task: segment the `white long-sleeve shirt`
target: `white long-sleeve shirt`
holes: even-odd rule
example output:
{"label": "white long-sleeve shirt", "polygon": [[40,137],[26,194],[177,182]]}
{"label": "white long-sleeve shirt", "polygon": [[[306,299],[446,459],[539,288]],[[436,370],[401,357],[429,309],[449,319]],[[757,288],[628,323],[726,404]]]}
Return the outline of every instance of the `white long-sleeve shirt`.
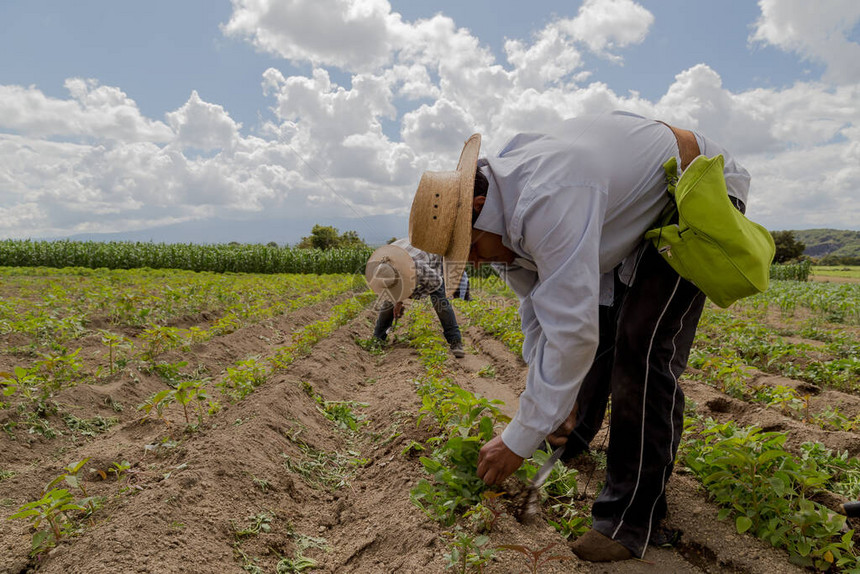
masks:
{"label": "white long-sleeve shirt", "polygon": [[[619,112],[579,117],[562,122],[552,134],[518,134],[497,155],[479,161],[479,167],[489,181],[488,197],[474,227],[500,235],[503,243],[518,256],[503,276],[520,300],[520,313],[524,335],[523,358],[530,365],[525,390],[520,397],[518,412],[502,433],[502,440],[515,453],[526,458],[563,422],[572,408],[582,382],[591,365],[598,343],[598,315],[601,275],[610,271],[637,247],[668,201],[663,163],[679,153],[674,135],[665,125],[631,114]],[[746,202],[750,176],[722,147],[696,134],[703,155],[724,154],[729,193]]]}

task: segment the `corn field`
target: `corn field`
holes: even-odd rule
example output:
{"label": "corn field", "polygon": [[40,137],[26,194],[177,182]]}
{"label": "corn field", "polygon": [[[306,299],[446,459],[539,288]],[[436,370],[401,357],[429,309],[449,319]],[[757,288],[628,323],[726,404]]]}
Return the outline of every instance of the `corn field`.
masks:
{"label": "corn field", "polygon": [[363,273],[366,262],[374,249],[366,247],[323,250],[253,245],[221,244],[207,245],[140,242],[102,242],[3,240],[0,244],[0,266],[18,267],[71,267],[121,269],[145,268],[158,269],[178,269],[194,271],[258,273],[306,273],[321,274],[344,273]]}

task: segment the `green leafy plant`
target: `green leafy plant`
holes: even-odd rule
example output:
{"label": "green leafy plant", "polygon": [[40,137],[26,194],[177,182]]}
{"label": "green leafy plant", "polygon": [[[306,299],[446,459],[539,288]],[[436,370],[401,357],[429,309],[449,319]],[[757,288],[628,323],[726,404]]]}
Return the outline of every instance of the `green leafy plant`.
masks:
{"label": "green leafy plant", "polygon": [[127,471],[131,468],[131,463],[124,460],[120,462],[113,462],[111,468],[108,469],[108,472],[114,475],[118,483],[125,475]]}
{"label": "green leafy plant", "polygon": [[700,477],[712,499],[724,507],[717,516],[721,519],[733,518],[738,533],[748,531],[778,547],[787,548],[794,562],[824,570],[834,567],[847,569],[860,568],[860,560],[855,551],[851,533],[841,534],[846,517],[833,513],[810,500],[807,496],[828,483],[830,476],[811,460],[798,459],[783,448],[787,435],[775,432],[763,432],[755,427],[741,428],[733,423],[717,424],[706,420],[698,438],[690,441],[685,462],[695,475]]}
{"label": "green leafy plant", "polygon": [[[80,506],[67,489],[51,489],[44,493],[41,499],[28,503],[20,507],[17,512],[11,515],[9,519],[16,519],[27,520],[31,528],[35,531],[31,543],[31,554],[36,554],[54,546],[62,538],[67,534],[72,525],[68,514],[73,511],[85,511],[84,507]],[[43,523],[47,523],[49,529],[42,529]]]}
{"label": "green leafy plant", "polygon": [[196,400],[197,408],[198,425],[202,425],[204,408],[203,404],[208,398],[205,388],[203,387],[204,381],[197,380],[195,381],[188,380],[179,384],[175,390],[171,391],[175,401],[182,406],[186,424],[190,424],[189,411],[189,405]]}
{"label": "green leafy plant", "polygon": [[223,393],[228,395],[233,400],[240,400],[248,395],[261,385],[266,381],[267,373],[266,365],[259,360],[259,357],[253,357],[237,362],[235,367],[228,367],[225,374],[217,384]]}
{"label": "green leafy plant", "polygon": [[156,374],[165,380],[169,386],[174,387],[180,382],[189,378],[181,370],[187,366],[187,361],[179,361],[173,363],[163,362],[153,363],[145,370]]}
{"label": "green leafy plant", "polygon": [[240,538],[259,535],[261,533],[269,533],[271,530],[271,525],[273,516],[267,512],[263,512],[253,516],[248,517],[249,523],[247,527],[240,529],[232,522],[235,536]]}
{"label": "green leafy plant", "polygon": [[496,522],[504,511],[499,502],[504,493],[490,491],[486,491],[481,494],[481,502],[472,507],[464,513],[464,518],[468,519],[474,530],[479,533],[486,533],[491,532]]}
{"label": "green leafy plant", "polygon": [[379,339],[375,337],[366,338],[366,339],[356,337],[355,341],[358,346],[373,355],[379,356],[385,354],[385,343]]}
{"label": "green leafy plant", "polygon": [[356,431],[364,421],[363,415],[357,415],[353,409],[357,407],[365,408],[369,404],[353,401],[328,401],[320,399],[318,409],[330,420],[334,422],[340,428],[345,430]]}
{"label": "green leafy plant", "polygon": [[40,359],[35,361],[32,368],[36,372],[40,373],[47,385],[52,389],[57,390],[65,383],[73,380],[82,367],[82,361],[77,357],[81,349],[79,348],[70,353],[64,349],[58,352],[45,354],[40,352]]}
{"label": "green leafy plant", "polygon": [[491,364],[483,367],[477,372],[477,375],[482,378],[496,378],[496,373],[495,366]]}
{"label": "green leafy plant", "polygon": [[62,470],[66,471],[52,480],[44,489],[46,492],[50,490],[59,483],[64,481],[68,485],[73,488],[80,489],[85,496],[89,496],[82,481],[78,475],[79,472],[90,459],[89,457],[79,461],[75,462],[68,465]]}
{"label": "green leafy plant", "polygon": [[178,328],[158,325],[152,325],[143,331],[138,337],[145,347],[141,355],[144,360],[151,361],[160,354],[168,350],[182,345],[184,341]]}
{"label": "green leafy plant", "polygon": [[495,556],[496,549],[486,547],[489,541],[489,537],[485,535],[473,535],[457,526],[453,531],[446,532],[442,535],[450,538],[449,547],[450,551],[445,555],[447,568],[455,568],[458,573],[463,574],[473,570],[479,573],[483,572],[483,566]]}
{"label": "green leafy plant", "polygon": [[108,348],[109,368],[109,374],[113,374],[115,370],[115,364],[121,352],[130,352],[133,347],[132,341],[125,336],[104,330],[99,330],[102,344]]}
{"label": "green leafy plant", "polygon": [[171,422],[165,417],[164,412],[167,407],[176,399],[172,389],[165,389],[154,394],[150,397],[142,404],[137,408],[145,413],[141,421],[147,420],[153,413],[169,427]]}
{"label": "green leafy plant", "polygon": [[493,423],[491,417],[484,417],[480,424],[479,434],[475,436],[452,436],[438,446],[429,457],[420,457],[424,470],[432,476],[432,481],[423,478],[410,492],[412,502],[431,517],[447,525],[453,524],[459,512],[480,502],[481,496],[486,486],[476,473],[478,455],[482,445],[493,437]]}

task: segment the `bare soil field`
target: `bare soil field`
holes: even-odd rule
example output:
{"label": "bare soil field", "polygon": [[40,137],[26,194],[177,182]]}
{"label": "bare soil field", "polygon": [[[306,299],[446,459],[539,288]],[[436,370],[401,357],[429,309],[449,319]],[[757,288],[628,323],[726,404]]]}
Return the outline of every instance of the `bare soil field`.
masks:
{"label": "bare soil field", "polygon": [[[88,574],[108,572],[195,573],[243,572],[438,573],[447,572],[448,529],[423,514],[410,500],[410,491],[426,473],[414,452],[403,453],[413,441],[421,443],[435,434],[427,418],[419,422],[420,401],[413,381],[424,371],[415,349],[398,339],[381,354],[370,353],[355,342],[370,336],[375,315],[367,309],[239,402],[226,404],[192,432],[184,429],[181,410],[175,404],[167,414],[170,426],[152,416],[145,421],[136,406],[166,385],[158,375],[129,367],[100,384],[82,384],[62,390],[56,401],[81,419],[117,419],[106,431],[86,434],[67,431],[53,438],[11,427],[0,435],[0,468],[7,476],[0,483],[0,572],[8,574],[41,573]],[[702,487],[678,465],[669,485],[669,526],[684,531],[680,544],[674,549],[650,548],[644,559],[612,564],[592,564],[578,560],[567,547],[567,541],[541,516],[529,525],[517,522],[508,501],[489,535],[489,546],[519,545],[563,558],[543,563],[537,571],[547,573],[721,573],[780,574],[805,571],[789,562],[787,554],[721,520]],[[106,497],[104,505],[51,551],[31,559],[31,532],[22,520],[7,520],[20,506],[41,496],[42,489],[70,463],[89,459],[79,474],[89,495]],[[251,355],[270,356],[301,327],[326,316],[333,303],[327,302],[272,318],[193,346],[188,352],[168,351],[164,361],[181,361],[216,380],[237,360]],[[503,411],[514,414],[527,370],[521,359],[476,326],[464,329],[467,357],[447,360],[446,373],[461,387],[483,396],[504,401]],[[822,431],[775,410],[731,399],[708,386],[689,379],[682,386],[702,415],[787,432],[790,445],[817,439],[830,448],[860,454],[860,440],[855,432]],[[354,401],[364,420],[355,432],[339,428],[319,410],[320,397],[326,401]],[[582,506],[590,505],[603,479],[595,458],[585,455],[573,462],[579,473]],[[531,564],[523,553],[499,550],[482,571],[488,574],[531,572]],[[821,390],[819,400],[843,405],[847,412],[860,410],[856,396]],[[95,356],[104,351],[95,337],[82,342],[81,356]],[[0,353],[0,371],[11,368],[21,357]],[[598,453],[605,446],[605,428],[592,444]],[[477,375],[489,365],[495,370],[492,378]],[[124,471],[111,472],[121,460],[130,463]],[[0,425],[10,420],[8,412],[0,410]],[[515,493],[522,486],[511,483],[504,490]],[[50,423],[64,430],[57,414]],[[205,319],[189,317],[189,326]]]}

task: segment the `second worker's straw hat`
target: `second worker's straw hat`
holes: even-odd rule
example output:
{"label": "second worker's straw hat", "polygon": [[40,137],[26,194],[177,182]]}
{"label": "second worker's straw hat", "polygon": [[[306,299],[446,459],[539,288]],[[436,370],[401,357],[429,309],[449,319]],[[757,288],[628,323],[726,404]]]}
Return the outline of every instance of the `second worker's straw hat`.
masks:
{"label": "second worker's straw hat", "polygon": [[427,171],[423,173],[412,204],[409,221],[409,240],[411,244],[421,250],[443,256],[446,292],[450,296],[457,287],[466,265],[471,243],[471,223],[475,176],[481,140],[480,134],[474,134],[465,142],[456,170],[439,172]]}

